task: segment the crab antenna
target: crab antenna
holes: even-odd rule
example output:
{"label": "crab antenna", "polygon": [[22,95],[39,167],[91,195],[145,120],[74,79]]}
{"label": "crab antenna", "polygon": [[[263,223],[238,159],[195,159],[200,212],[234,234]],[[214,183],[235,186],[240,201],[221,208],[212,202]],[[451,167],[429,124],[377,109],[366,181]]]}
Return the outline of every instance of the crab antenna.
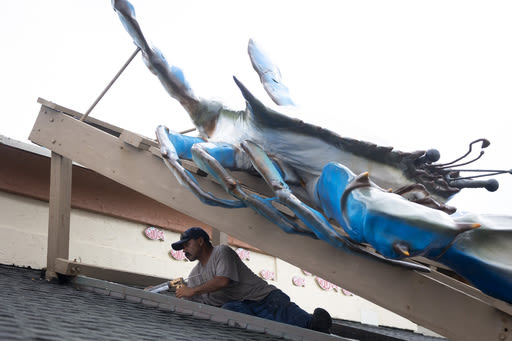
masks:
{"label": "crab antenna", "polygon": [[476,176],[467,177],[467,178],[480,177],[503,174],[507,173],[512,174],[512,169],[508,170],[488,170],[470,169],[452,169],[452,171],[461,172],[486,172],[487,174],[480,175]]}
{"label": "crab antenna", "polygon": [[[491,143],[486,139],[483,138],[475,140],[469,144],[469,150],[462,156],[456,159],[451,162],[442,164],[434,165],[437,167],[442,168],[446,168],[446,166],[452,165],[468,156],[472,151],[472,147],[474,143],[482,142],[481,148],[483,149],[488,147]],[[482,156],[483,152],[482,152],[478,158],[472,161],[471,162],[475,161]],[[464,163],[467,164],[469,163]]]}
{"label": "crab antenna", "polygon": [[471,160],[464,163],[453,165],[451,165],[451,163],[447,165],[441,166],[443,167],[438,167],[439,169],[443,169],[451,167],[458,167],[470,164],[476,161],[482,157],[484,153],[484,151],[480,151],[480,155],[475,158]]}
{"label": "crab antenna", "polygon": [[454,178],[454,180],[467,180],[479,178],[486,177],[503,174],[507,173],[512,174],[512,169],[510,170],[481,170],[463,169],[457,170],[459,169],[453,169],[450,171],[459,172],[485,172],[486,174],[475,175],[471,176],[461,177]]}

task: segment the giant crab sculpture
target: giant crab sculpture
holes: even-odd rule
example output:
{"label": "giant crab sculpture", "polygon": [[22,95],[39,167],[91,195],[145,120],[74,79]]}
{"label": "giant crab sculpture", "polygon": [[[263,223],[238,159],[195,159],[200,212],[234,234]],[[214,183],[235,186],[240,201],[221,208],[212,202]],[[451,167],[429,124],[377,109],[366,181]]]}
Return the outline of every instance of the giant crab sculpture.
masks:
{"label": "giant crab sculpture", "polygon": [[[127,0],[112,0],[113,6],[135,44],[142,52],[144,62],[159,79],[169,94],[180,102],[189,114],[201,136],[195,137],[179,134],[159,125],[156,132],[164,161],[180,183],[191,191],[205,204],[229,208],[250,207],[287,232],[318,238],[338,248],[414,269],[428,271],[424,266],[409,262],[405,258],[421,256],[446,265],[487,294],[512,303],[512,216],[461,214],[444,204],[464,187],[484,187],[493,192],[498,186],[496,181],[461,177],[456,165],[462,158],[447,164],[438,164],[439,154],[436,150],[404,152],[353,139],[342,137],[330,131],[281,114],[269,108],[252,95],[238,79],[234,79],[247,103],[246,110],[233,111],[216,102],[201,99],[195,96],[179,68],[169,65],[159,50],[148,43],[136,19],[133,6]],[[272,64],[259,47],[251,39],[248,49],[252,64],[269,96],[277,105],[294,105],[287,89],[281,82],[278,68]],[[181,159],[193,160],[202,170],[215,178],[233,199],[218,198],[202,189],[192,174],[183,167]],[[259,173],[273,191],[274,197],[265,197],[246,190],[226,169]],[[299,222],[278,210],[272,202],[279,202],[293,211]],[[483,149],[490,143],[481,138],[470,145],[469,154],[474,144],[480,143]],[[370,251],[363,244],[369,244],[375,251]],[[393,193],[382,188],[396,189]]]}

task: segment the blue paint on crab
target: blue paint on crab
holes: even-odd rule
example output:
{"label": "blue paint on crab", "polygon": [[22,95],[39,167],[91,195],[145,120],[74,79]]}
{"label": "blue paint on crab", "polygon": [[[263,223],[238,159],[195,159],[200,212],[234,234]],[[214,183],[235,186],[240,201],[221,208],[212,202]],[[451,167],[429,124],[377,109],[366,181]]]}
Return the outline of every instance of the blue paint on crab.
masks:
{"label": "blue paint on crab", "polygon": [[[238,208],[245,207],[245,204],[239,200],[233,200],[218,198],[207,192],[202,189],[192,173],[185,169],[181,164],[178,154],[185,155],[189,154],[190,149],[186,150],[187,148],[193,146],[189,143],[193,140],[175,133],[169,133],[168,129],[162,126],[158,126],[156,131],[157,139],[164,142],[160,142],[160,148],[165,165],[169,168],[180,184],[191,191],[200,201],[208,205],[229,208]],[[170,137],[173,137],[177,145],[171,143]],[[177,146],[179,150],[175,150]]]}
{"label": "blue paint on crab", "polygon": [[336,220],[354,242],[370,244],[383,256],[395,259],[424,255],[435,250],[442,250],[449,246],[456,236],[472,226],[467,227],[457,225],[447,214],[412,203],[400,196],[383,191],[370,181],[366,175],[357,177],[345,166],[335,163],[329,163],[324,169],[316,185],[317,199],[327,217]]}
{"label": "blue paint on crab", "polygon": [[204,142],[201,138],[197,137],[193,137],[180,134],[175,132],[169,131],[167,135],[179,158],[191,160],[192,158],[191,149],[193,145]]}
{"label": "blue paint on crab", "polygon": [[180,83],[184,84],[186,88],[190,88],[190,87],[187,80],[186,79],[184,73],[181,68],[173,65],[171,67],[171,74],[172,74],[177,78]]}
{"label": "blue paint on crab", "polygon": [[464,213],[453,218],[458,222],[478,221],[482,226],[478,229],[469,231],[459,236],[445,253],[437,255],[430,255],[436,257],[437,261],[450,267],[476,287],[488,295],[512,303],[512,231],[512,216]]}
{"label": "blue paint on crab", "polygon": [[[239,154],[230,144],[224,143],[202,143],[195,146],[195,148],[201,147],[216,160],[225,167],[231,169],[236,169],[238,164],[237,155]],[[198,165],[202,169],[207,172],[206,168],[210,168],[200,159],[195,155],[192,149],[192,158]]]}
{"label": "blue paint on crab", "polygon": [[297,224],[291,221],[287,220],[285,216],[277,210],[275,208],[272,203],[278,199],[274,197],[270,198],[264,198],[259,196],[255,194],[250,194],[251,199],[252,203],[247,203],[247,207],[251,208],[267,219],[273,222],[277,226],[287,233],[294,234],[302,234],[312,236],[311,234],[305,233],[300,228]]}
{"label": "blue paint on crab", "polygon": [[[321,203],[321,209],[329,219],[333,219],[337,221],[354,241],[362,241],[363,237],[359,231],[351,229],[351,227],[345,221],[340,204],[345,189],[355,178],[354,174],[345,167],[337,163],[331,162],[325,166],[320,177],[316,185],[316,201]],[[357,203],[350,199],[349,204],[351,207],[357,205]],[[351,209],[350,212],[355,211],[358,209]]]}
{"label": "blue paint on crab", "polygon": [[282,83],[280,70],[278,68],[268,57],[256,43],[251,39],[248,45],[248,49],[252,64],[257,73],[260,75],[260,80],[268,94],[277,105],[286,105],[291,106],[295,105],[291,97],[287,86]]}
{"label": "blue paint on crab", "polygon": [[118,15],[122,24],[133,39],[134,44],[142,51],[143,60],[145,64],[150,70],[154,74],[158,77],[165,88],[170,95],[178,100],[184,106],[190,105],[190,99],[194,97],[190,87],[181,69],[175,66],[169,66],[165,58],[159,49],[151,45],[144,36],[136,19],[135,9],[129,1],[123,0],[112,0],[111,2],[114,9]]}
{"label": "blue paint on crab", "polygon": [[207,166],[198,159],[194,158],[193,151],[193,146],[200,146],[206,150],[213,157],[226,167],[232,169],[237,167],[237,154],[230,144],[224,143],[220,143],[214,144],[205,142],[202,138],[184,135],[171,131],[169,131],[167,135],[171,145],[175,150],[179,158],[195,161],[201,169],[208,173]]}

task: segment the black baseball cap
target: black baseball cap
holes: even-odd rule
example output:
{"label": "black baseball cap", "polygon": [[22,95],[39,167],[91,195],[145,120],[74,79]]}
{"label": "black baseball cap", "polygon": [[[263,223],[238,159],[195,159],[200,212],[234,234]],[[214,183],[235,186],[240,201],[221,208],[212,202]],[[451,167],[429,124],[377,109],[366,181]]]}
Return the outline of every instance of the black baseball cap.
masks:
{"label": "black baseball cap", "polygon": [[182,250],[183,248],[183,244],[191,239],[197,239],[202,237],[203,238],[205,242],[209,242],[209,236],[202,228],[198,227],[191,227],[181,234],[180,239],[180,240],[176,242],[171,244],[172,248],[175,250]]}

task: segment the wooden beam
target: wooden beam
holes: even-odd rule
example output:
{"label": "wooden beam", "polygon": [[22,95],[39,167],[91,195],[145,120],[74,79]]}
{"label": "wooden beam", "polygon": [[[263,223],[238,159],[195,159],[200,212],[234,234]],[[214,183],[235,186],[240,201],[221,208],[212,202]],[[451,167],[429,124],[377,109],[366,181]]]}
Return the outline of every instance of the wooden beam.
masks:
{"label": "wooden beam", "polygon": [[47,265],[46,278],[55,278],[54,262],[56,258],[68,258],[69,254],[70,218],[71,200],[71,189],[72,161],[52,151],[51,158],[50,189],[49,202],[48,244],[47,247]]}
{"label": "wooden beam", "polygon": [[80,275],[117,283],[122,284],[144,287],[157,285],[169,280],[169,278],[164,278],[120,270],[88,264],[76,262],[61,258],[54,259],[54,267],[56,272],[63,275],[72,276],[76,276]]}
{"label": "wooden beam", "polygon": [[125,142],[126,143],[131,145],[136,148],[140,149],[147,150],[151,147],[155,147],[158,148],[158,144],[155,140],[150,140],[138,134],[125,130],[124,129],[119,137],[119,138]]}
{"label": "wooden beam", "polygon": [[[87,117],[84,122],[95,127],[115,136],[120,136],[124,129],[108,123],[104,121],[91,117]],[[45,107],[50,108],[56,111],[61,112],[66,115],[76,118],[80,120],[84,115],[84,114],[57,104],[46,100],[42,98],[38,98],[38,103]]]}
{"label": "wooden beam", "polygon": [[228,244],[228,235],[225,233],[215,228],[212,228],[212,236],[211,241],[214,246],[216,245],[227,244]]}
{"label": "wooden beam", "polygon": [[[496,306],[496,300],[484,295],[477,297],[473,294],[476,289],[461,285],[455,288],[441,277],[435,278],[340,250],[318,240],[300,236],[287,234],[250,209],[225,209],[204,205],[178,183],[158,157],[149,152],[132,147],[115,137],[49,108],[43,106],[30,136],[31,141],[46,147],[114,180],[134,189],[177,210],[197,219],[262,250],[347,289],[356,294],[455,341],[501,340],[512,337],[512,307],[506,303]],[[220,186],[198,176],[198,183],[217,196],[226,196]]]}

